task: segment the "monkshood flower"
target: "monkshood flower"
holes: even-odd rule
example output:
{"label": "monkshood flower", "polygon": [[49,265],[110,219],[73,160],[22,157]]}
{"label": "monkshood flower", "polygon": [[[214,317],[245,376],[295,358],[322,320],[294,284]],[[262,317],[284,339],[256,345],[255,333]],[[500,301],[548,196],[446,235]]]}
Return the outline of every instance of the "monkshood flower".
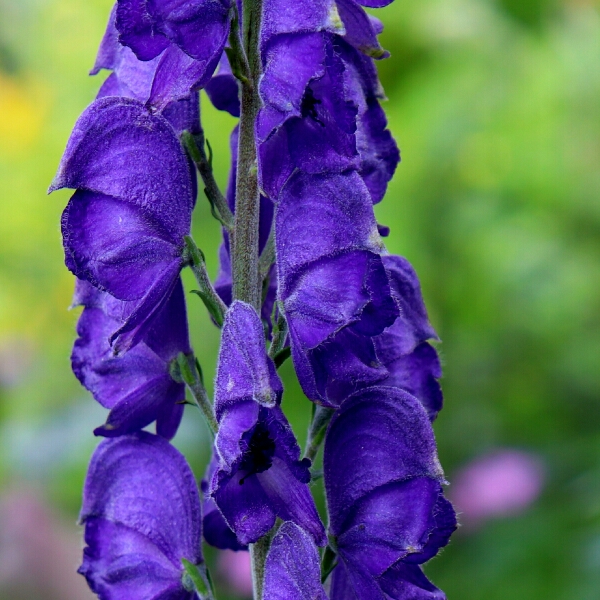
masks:
{"label": "monkshood flower", "polygon": [[195,199],[195,187],[189,162],[171,125],[160,115],[152,114],[136,99],[108,97],[93,102],[77,121],[50,191],[66,187],[76,189],[63,214],[62,227],[66,265],[75,275],[120,300],[135,303],[126,321],[110,336],[116,351],[122,351],[138,343],[160,309],[169,298],[184,264],[184,237],[190,230],[192,209]]}
{"label": "monkshood flower", "polygon": [[197,596],[183,585],[184,567],[182,559],[202,568],[203,562],[201,551],[201,511],[199,495],[194,477],[183,456],[163,438],[144,432],[102,441],[92,457],[85,484],[80,520],[85,527],[85,547],[83,561],[79,570],[86,578],[92,590],[103,600],[146,600],[150,599],[191,600]]}
{"label": "monkshood flower", "polygon": [[193,131],[198,128],[199,118],[198,96],[192,91],[199,89],[206,81],[204,65],[190,57],[176,47],[149,61],[140,61],[130,48],[121,44],[115,22],[117,5],[112,10],[104,37],[100,45],[94,66],[90,74],[95,75],[102,69],[112,70],[111,75],[106,79],[99,92],[97,97],[116,96],[135,98],[161,112],[172,124],[177,131],[187,129]]}
{"label": "monkshood flower", "polygon": [[277,517],[294,522],[308,532],[319,545],[325,544],[325,533],[308,486],[310,479],[310,459],[300,460],[300,450],[291,428],[279,405],[283,388],[272,361],[267,355],[262,324],[256,312],[251,306],[236,300],[227,312],[223,329],[215,386],[215,411],[219,426],[215,447],[219,463],[210,485],[210,494],[241,545],[254,543],[271,529]]}
{"label": "monkshood flower", "polygon": [[[357,113],[357,106],[346,97],[344,86],[344,64],[333,48],[333,36],[325,33],[298,35],[280,35],[268,45],[263,57],[264,73],[259,89],[265,107],[259,113],[256,127],[261,184],[262,189],[272,199],[276,201],[282,186],[296,168],[308,173],[339,172],[360,166],[355,137]],[[298,61],[303,65],[289,64]]]}
{"label": "monkshood flower", "polygon": [[297,17],[295,26],[279,15],[279,1],[266,1],[264,11],[266,27],[261,31],[261,49],[264,74],[259,87],[264,106],[259,114],[257,123],[261,184],[263,191],[273,199],[296,167],[308,173],[339,172],[356,167],[364,178],[375,203],[380,200],[399,160],[398,149],[387,128],[387,121],[377,101],[384,97],[372,60],[363,53],[380,58],[387,56],[377,43],[376,30],[363,9],[351,0],[344,0],[321,11],[320,19]]}
{"label": "monkshood flower", "polygon": [[156,316],[141,342],[124,355],[115,357],[109,343],[110,335],[120,327],[131,308],[131,303],[116,300],[106,293],[98,290],[85,281],[77,280],[74,305],[83,305],[84,309],[77,326],[78,338],[75,343],[71,357],[73,371],[79,380],[101,405],[110,410],[106,423],[93,431],[97,435],[113,437],[134,432],[155,421],[157,434],[169,439],[174,436],[183,415],[185,394],[185,386],[171,378],[170,365],[180,352],[190,353],[184,296],[181,281],[177,282],[170,296]]}
{"label": "monkshood flower", "polygon": [[343,399],[358,388],[377,382],[387,376],[387,371],[376,356],[373,339],[396,321],[400,309],[392,296],[386,271],[380,253],[383,249],[373,213],[371,198],[360,176],[355,172],[326,175],[308,175],[298,171],[283,188],[276,209],[276,250],[279,285],[279,295],[289,327],[293,360],[298,378],[307,397],[327,406],[337,407]]}
{"label": "monkshood flower", "polygon": [[[161,55],[160,77],[164,77],[164,89],[171,85],[180,85],[177,81],[181,71],[192,68],[196,79],[195,87],[202,87],[211,77],[220,59],[229,34],[232,4],[231,0],[196,0],[192,2],[181,2],[177,0],[118,0],[116,14],[116,27],[119,32],[120,43],[131,48],[139,60],[148,61]],[[192,66],[184,54],[194,60],[196,64]]]}
{"label": "monkshood flower", "polygon": [[271,543],[265,566],[265,574],[263,600],[328,600],[320,580],[321,573],[319,555],[313,539],[304,531],[293,522],[285,522],[278,530]]}
{"label": "monkshood flower", "polygon": [[440,548],[446,545],[456,526],[456,519],[451,504],[443,497],[444,476],[437,457],[434,435],[427,415],[419,401],[405,392],[391,387],[371,387],[348,398],[333,416],[325,439],[324,460],[325,486],[330,519],[330,534],[339,562],[333,573],[330,600],[406,600],[443,598],[442,594],[431,585],[422,573],[419,566],[437,554]]}

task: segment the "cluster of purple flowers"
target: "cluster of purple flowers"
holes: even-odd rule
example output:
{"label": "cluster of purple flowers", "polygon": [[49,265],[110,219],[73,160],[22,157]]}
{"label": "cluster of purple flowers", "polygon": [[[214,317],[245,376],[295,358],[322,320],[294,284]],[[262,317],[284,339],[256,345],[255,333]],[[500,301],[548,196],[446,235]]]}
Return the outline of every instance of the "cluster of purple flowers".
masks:
{"label": "cluster of purple flowers", "polygon": [[[362,8],[388,5],[391,0],[117,0],[92,73],[111,70],[96,99],[77,121],[51,189],[75,188],[61,220],[67,265],[77,278],[74,304],[83,306],[71,361],[77,378],[110,413],[94,434],[106,437],[93,455],[86,481],[81,515],[86,543],[81,571],[98,597],[108,600],[178,600],[215,597],[201,551],[202,539],[219,548],[253,552],[256,600],[425,600],[445,597],[425,576],[420,567],[445,545],[456,526],[455,513],[443,494],[444,477],[437,456],[431,423],[442,406],[440,362],[430,340],[438,339],[428,319],[415,272],[406,259],[388,254],[381,239],[390,232],[376,222],[372,206],[381,200],[400,158],[380,104],[383,95],[373,60],[388,57],[376,38],[383,25]],[[222,332],[213,403],[209,402],[190,344],[180,270],[191,267],[199,283],[199,294]],[[203,87],[216,107],[242,119],[231,135],[232,169],[227,193],[223,196],[213,180],[200,121],[198,91]],[[213,456],[199,488],[183,456],[170,443],[183,416],[186,384],[215,434]],[[197,190],[197,172],[223,230],[219,275],[213,285],[206,275],[203,255],[189,235]],[[304,457],[281,407],[284,388],[276,369],[290,354],[303,392],[313,403],[313,419]],[[311,467],[322,443],[328,526],[324,526],[311,493],[310,481],[322,476]],[[248,203],[254,202],[254,220],[241,220]],[[240,267],[235,261],[255,253],[257,260]],[[156,421],[156,435],[141,430]]]}

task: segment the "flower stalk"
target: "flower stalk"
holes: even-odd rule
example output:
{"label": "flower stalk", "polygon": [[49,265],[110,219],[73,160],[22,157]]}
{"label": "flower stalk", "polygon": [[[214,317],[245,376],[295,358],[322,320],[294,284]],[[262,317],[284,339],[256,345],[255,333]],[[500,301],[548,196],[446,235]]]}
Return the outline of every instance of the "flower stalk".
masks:
{"label": "flower stalk", "polygon": [[258,85],[261,69],[261,63],[259,49],[259,40],[262,11],[262,0],[244,0],[242,19],[242,48],[247,58],[241,62],[248,64],[248,77],[241,81],[241,106],[236,184],[235,236],[232,247],[233,298],[249,303],[260,311],[261,291],[258,262],[259,198],[257,158],[255,132],[255,123],[261,103],[258,91]]}

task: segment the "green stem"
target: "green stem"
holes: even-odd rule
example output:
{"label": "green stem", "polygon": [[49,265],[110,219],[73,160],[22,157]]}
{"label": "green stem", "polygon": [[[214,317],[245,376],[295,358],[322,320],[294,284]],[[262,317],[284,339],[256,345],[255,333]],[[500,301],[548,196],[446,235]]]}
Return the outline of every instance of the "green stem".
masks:
{"label": "green stem", "polygon": [[259,276],[261,283],[266,279],[275,260],[275,253],[274,224],[273,222],[269,235],[259,259]]}
{"label": "green stem", "polygon": [[230,235],[233,233],[234,217],[229,207],[225,198],[219,188],[214,176],[212,168],[212,160],[207,157],[204,147],[206,143],[203,130],[202,129],[201,133],[193,135],[189,131],[184,131],[181,135],[182,142],[192,160],[196,166],[204,184],[204,192],[210,203],[213,216],[229,231]]}
{"label": "green stem", "polygon": [[268,552],[272,538],[273,530],[261,538],[254,544],[250,544],[249,548],[251,560],[253,579],[253,600],[263,600],[264,577],[265,571],[265,565]]}
{"label": "green stem", "polygon": [[328,425],[335,411],[333,409],[317,405],[313,415],[313,419],[309,428],[308,438],[306,450],[304,456],[314,462],[319,449],[323,442]]}
{"label": "green stem", "polygon": [[212,434],[216,435],[218,428],[218,424],[215,417],[212,405],[207,392],[203,385],[197,380],[191,384],[186,382],[187,386],[195,400],[196,404],[203,414],[203,415]]}
{"label": "green stem", "polygon": [[243,0],[242,48],[245,52],[249,72],[246,81],[241,81],[241,112],[239,130],[238,157],[236,180],[235,239],[232,248],[233,297],[253,305],[258,311],[260,310],[261,288],[259,284],[258,259],[259,200],[255,126],[256,118],[261,105],[258,89],[258,83],[261,72],[261,62],[259,48],[259,41],[262,12],[262,0]]}
{"label": "green stem", "polygon": [[213,408],[207,392],[200,378],[200,373],[195,371],[195,361],[193,355],[187,355],[180,353],[177,358],[177,366],[179,370],[179,376],[189,389],[198,407],[202,413],[212,434],[216,435],[218,428],[218,424],[215,417]]}
{"label": "green stem", "polygon": [[219,327],[223,326],[224,316],[227,310],[227,306],[216,292],[209,278],[203,254],[190,236],[185,236],[188,263],[193,272],[200,290],[193,290],[198,294]]}

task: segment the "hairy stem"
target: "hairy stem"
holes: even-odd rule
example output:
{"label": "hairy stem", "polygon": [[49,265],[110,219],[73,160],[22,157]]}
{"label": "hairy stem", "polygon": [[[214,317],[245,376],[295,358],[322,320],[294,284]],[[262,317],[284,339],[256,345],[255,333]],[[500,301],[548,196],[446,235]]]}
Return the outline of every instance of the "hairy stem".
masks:
{"label": "hairy stem", "polygon": [[253,577],[253,596],[254,600],[263,600],[263,594],[265,570],[265,563],[272,538],[274,534],[274,528],[271,531],[261,538],[255,543],[249,545]]}
{"label": "hairy stem", "polygon": [[218,430],[218,424],[215,417],[213,407],[202,380],[200,371],[193,355],[188,355],[181,353],[177,356],[176,363],[176,371],[172,374],[175,380],[184,382],[191,393],[197,406],[201,411],[212,434],[215,435]]}
{"label": "hairy stem", "polygon": [[213,318],[219,327],[222,327],[227,307],[212,285],[207,271],[203,253],[195,244],[191,236],[185,236],[186,251],[188,263],[194,274],[200,290],[192,290],[201,298],[210,314]]}
{"label": "hairy stem", "polygon": [[317,405],[314,412],[312,421],[309,429],[307,445],[304,457],[309,459],[313,462],[324,439],[327,427],[334,413],[334,409],[329,408]]}
{"label": "hairy stem", "polygon": [[233,298],[252,304],[259,312],[261,298],[259,281],[258,254],[259,199],[255,127],[256,118],[261,104],[258,92],[258,83],[261,71],[259,40],[262,11],[262,0],[243,0],[242,48],[244,52],[249,71],[249,77],[241,82],[241,109],[236,182],[235,237],[232,250],[233,289]]}
{"label": "hairy stem", "polygon": [[181,135],[182,142],[192,160],[195,164],[205,186],[204,192],[210,203],[213,214],[229,232],[231,236],[233,230],[234,222],[234,218],[225,198],[219,188],[214,176],[212,168],[212,160],[206,156],[205,146],[206,142],[203,131],[194,135],[185,130]]}

